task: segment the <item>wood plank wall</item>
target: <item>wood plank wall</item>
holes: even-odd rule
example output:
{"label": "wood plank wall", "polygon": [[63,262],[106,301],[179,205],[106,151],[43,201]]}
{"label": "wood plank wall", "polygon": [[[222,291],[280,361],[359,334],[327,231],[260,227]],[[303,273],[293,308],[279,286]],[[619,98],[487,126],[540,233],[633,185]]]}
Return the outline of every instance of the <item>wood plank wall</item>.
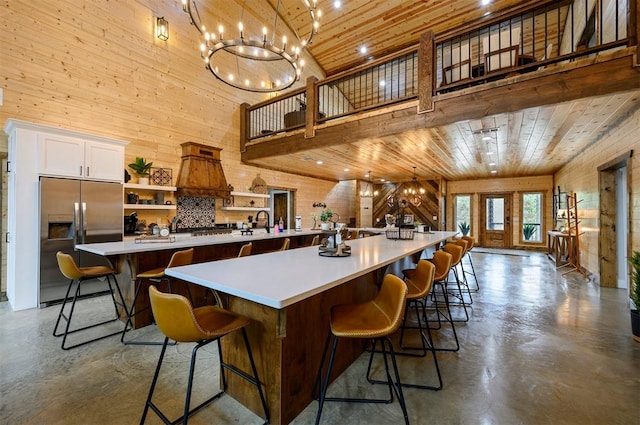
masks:
{"label": "wood plank wall", "polygon": [[[2,30],[0,34],[0,84],[4,90],[4,104],[0,109],[0,127],[8,117],[130,141],[125,153],[125,164],[140,155],[160,167],[172,168],[174,179],[178,172],[181,152],[180,143],[194,141],[222,148],[221,157],[227,180],[238,190],[248,187],[258,172],[268,185],[297,190],[296,214],[303,216],[303,226],[310,227],[313,201],[323,201],[343,217],[355,216],[355,184],[321,180],[247,166],[240,162],[239,139],[240,123],[239,106],[242,102],[255,103],[264,100],[267,96],[237,90],[220,83],[204,68],[199,55],[199,34],[182,11],[181,1],[172,0],[41,0],[35,8],[31,0],[13,0],[2,7]],[[165,42],[155,38],[155,18],[162,15],[169,23],[169,40]],[[305,72],[298,84],[302,86],[308,76],[324,77],[316,63],[305,54]],[[217,222],[234,221],[247,217],[244,212],[226,212],[217,210]],[[251,12],[265,16],[271,13],[256,6]],[[0,140],[6,152],[7,139],[3,134]],[[154,221],[158,214],[152,213],[148,219]]]}
{"label": "wood plank wall", "polygon": [[[454,220],[454,199],[456,195],[471,195],[471,213],[472,217],[471,228],[471,236],[478,240],[479,236],[481,207],[480,202],[480,195],[486,193],[512,193],[511,208],[511,224],[512,230],[511,239],[513,247],[522,247],[542,249],[546,246],[546,231],[553,229],[552,208],[553,176],[538,176],[536,177],[525,177],[482,180],[475,180],[448,182],[446,198],[446,230],[456,231]],[[529,243],[523,244],[521,236],[521,221],[522,215],[521,196],[522,192],[543,192],[544,221],[542,233],[543,240],[540,244]]]}
{"label": "wood plank wall", "polygon": [[[630,151],[634,153],[631,159],[631,169],[627,169],[630,199],[629,204],[630,213],[628,230],[631,250],[640,250],[640,162],[635,158],[640,149],[640,99],[629,100],[636,104],[627,114],[621,116],[615,126],[611,126],[605,134],[555,174],[554,179],[554,186],[560,186],[562,191],[575,192],[580,203],[578,211],[580,220],[580,248],[581,254],[580,261],[583,267],[597,276],[600,272],[599,255],[600,215],[599,181],[598,167],[611,161]],[[603,286],[615,286],[615,282],[599,282]]]}

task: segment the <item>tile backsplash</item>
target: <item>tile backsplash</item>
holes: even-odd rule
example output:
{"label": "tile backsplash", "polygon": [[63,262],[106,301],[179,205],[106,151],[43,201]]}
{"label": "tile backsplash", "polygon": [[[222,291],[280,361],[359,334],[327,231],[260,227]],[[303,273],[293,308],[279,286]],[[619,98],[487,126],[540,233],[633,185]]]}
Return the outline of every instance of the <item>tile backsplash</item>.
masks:
{"label": "tile backsplash", "polygon": [[215,226],[215,198],[211,197],[185,196],[177,196],[177,215],[179,228],[209,228]]}

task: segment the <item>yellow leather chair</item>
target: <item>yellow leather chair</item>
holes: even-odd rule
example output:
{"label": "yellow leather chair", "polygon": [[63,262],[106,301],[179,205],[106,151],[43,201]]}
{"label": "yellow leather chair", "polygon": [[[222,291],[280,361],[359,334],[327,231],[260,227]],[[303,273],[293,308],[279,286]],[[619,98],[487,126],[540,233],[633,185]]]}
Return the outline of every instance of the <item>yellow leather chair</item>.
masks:
{"label": "yellow leather chair", "polygon": [[470,236],[464,236],[460,239],[466,240],[468,244],[466,257],[468,258],[471,269],[471,271],[466,273],[473,275],[476,287],[472,289],[476,292],[480,291],[479,284],[475,270],[471,255],[471,251],[475,245],[475,239]]}
{"label": "yellow leather chair", "polygon": [[285,251],[289,249],[290,245],[290,238],[285,238],[283,242],[283,244],[281,248],[280,247],[280,251]]}
{"label": "yellow leather chair", "polygon": [[[120,330],[95,338],[67,346],[66,343],[68,335],[74,333],[102,325],[119,320],[120,316],[118,308],[119,304],[123,309],[126,315],[127,310],[124,304],[124,299],[116,278],[116,272],[112,267],[102,266],[78,267],[71,255],[58,251],[56,255],[59,268],[62,274],[70,280],[67,289],[53,332],[54,337],[62,337],[61,349],[67,350],[118,334],[122,332]],[[85,281],[98,278],[105,278],[108,285],[115,312],[115,317],[107,320],[70,330],[73,315],[76,304],[81,293],[81,289]],[[74,282],[76,282],[76,288],[72,300],[70,310],[67,317],[65,313],[65,308],[70,298],[69,296]],[[61,333],[57,331],[62,318],[66,321],[65,330]],[[114,292],[114,285],[120,299],[116,300]]]}
{"label": "yellow leather chair", "polygon": [[[433,287],[435,271],[435,265],[427,260],[419,260],[416,269],[403,269],[404,280],[408,288],[408,292],[406,297],[407,301],[401,331],[399,343],[400,347],[404,350],[416,350],[420,353],[403,352],[398,354],[419,357],[425,357],[427,352],[431,352],[433,358],[438,380],[438,385],[434,386],[429,386],[422,384],[415,384],[403,383],[403,386],[408,387],[433,390],[439,390],[443,387],[441,375],[430,329],[426,309],[426,299],[431,292]],[[404,337],[406,329],[418,330],[418,337],[421,343],[420,347],[404,345]],[[415,313],[415,321],[417,325],[411,325],[407,324],[408,314],[412,306]],[[424,327],[423,320],[425,321]]]}
{"label": "yellow leather chair", "polygon": [[320,237],[319,235],[315,235],[313,238],[311,243],[310,246],[313,246],[320,245]]}
{"label": "yellow leather chair", "polygon": [[[325,401],[335,401],[365,403],[392,403],[394,390],[397,395],[405,420],[405,424],[409,424],[408,415],[405,403],[394,350],[389,336],[395,332],[401,324],[406,304],[407,285],[398,277],[388,273],[384,278],[378,295],[372,300],[364,303],[336,305],[331,308],[330,317],[330,329],[327,336],[320,365],[314,386],[316,393],[319,389],[319,404],[315,424],[319,423],[323,407]],[[327,398],[327,391],[339,338],[352,338],[369,339],[374,341],[371,356],[375,355],[377,342],[381,342],[387,379],[386,383],[389,388],[389,399],[337,398]],[[326,372],[323,371],[330,342],[333,337],[333,342]],[[395,378],[394,383],[389,370],[388,354],[390,356]]]}
{"label": "yellow leather chair", "polygon": [[[245,328],[250,322],[248,318],[215,306],[205,306],[194,309],[186,297],[176,294],[170,294],[159,292],[153,284],[149,289],[151,307],[158,327],[165,337],[143,412],[140,424],[144,424],[149,407],[166,423],[180,423],[187,425],[189,416],[222,395],[226,390],[227,384],[225,370],[229,370],[250,383],[256,387],[260,397],[264,413],[265,424],[269,422],[269,413],[265,396],[261,386],[250,345]],[[167,347],[170,339],[183,343],[196,343],[191,355],[191,365],[188,377],[184,409],[181,417],[172,421],[167,418],[152,400],[155,388]],[[222,381],[222,390],[190,410],[191,392],[197,353],[200,348],[215,341],[217,342]],[[220,338],[239,329],[242,333],[251,368],[251,375],[223,361]]]}
{"label": "yellow leather chair", "polygon": [[249,243],[242,245],[239,252],[238,257],[242,257],[251,255],[252,249],[252,244],[250,241]]}
{"label": "yellow leather chair", "polygon": [[453,301],[449,300],[449,305],[462,306],[465,314],[465,319],[455,321],[467,322],[469,319],[467,308],[467,303],[464,298],[461,281],[458,274],[457,267],[461,262],[464,251],[464,247],[459,244],[453,243],[447,243],[442,249],[452,255],[452,263],[450,271],[453,272],[457,289],[450,289],[448,283],[449,283],[448,279],[443,282],[448,295],[452,296],[458,301]]}
{"label": "yellow leather chair", "polygon": [[[185,250],[177,251],[173,253],[167,266],[153,269],[136,274],[136,287],[134,297],[127,315],[127,321],[121,335],[121,342],[126,345],[161,345],[162,343],[158,341],[139,341],[133,340],[125,341],[125,334],[133,328],[133,323],[132,318],[137,314],[149,308],[148,306],[139,311],[135,311],[135,307],[144,279],[156,283],[166,282],[170,293],[172,292],[171,281],[170,277],[164,273],[167,268],[175,267],[192,264],[193,259],[194,249],[190,248]],[[187,283],[187,292],[191,300],[192,298]]]}
{"label": "yellow leather chair", "polygon": [[473,304],[473,300],[469,286],[467,278],[467,272],[464,267],[464,263],[463,261],[466,256],[468,256],[468,252],[471,244],[468,240],[464,239],[456,239],[451,242],[454,243],[462,247],[463,249],[462,256],[458,264],[460,268],[460,272],[458,275],[460,283],[462,288],[465,289],[469,300],[465,302],[469,305]]}

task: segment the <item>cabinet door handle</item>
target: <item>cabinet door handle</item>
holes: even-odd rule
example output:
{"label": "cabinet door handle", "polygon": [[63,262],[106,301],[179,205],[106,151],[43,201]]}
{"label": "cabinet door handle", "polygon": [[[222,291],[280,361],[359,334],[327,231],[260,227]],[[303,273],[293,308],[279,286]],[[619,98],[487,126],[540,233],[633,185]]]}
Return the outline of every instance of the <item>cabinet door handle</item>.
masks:
{"label": "cabinet door handle", "polygon": [[10,166],[11,162],[12,161],[7,161],[6,166],[6,172],[9,172],[7,173],[11,172]]}
{"label": "cabinet door handle", "polygon": [[90,175],[90,168],[88,165],[86,168],[86,176],[89,177]]}
{"label": "cabinet door handle", "polygon": [[83,168],[81,165],[79,168],[79,174],[81,178],[83,175]]}
{"label": "cabinet door handle", "polygon": [[5,237],[5,241],[6,243],[10,243],[10,232],[6,232]]}

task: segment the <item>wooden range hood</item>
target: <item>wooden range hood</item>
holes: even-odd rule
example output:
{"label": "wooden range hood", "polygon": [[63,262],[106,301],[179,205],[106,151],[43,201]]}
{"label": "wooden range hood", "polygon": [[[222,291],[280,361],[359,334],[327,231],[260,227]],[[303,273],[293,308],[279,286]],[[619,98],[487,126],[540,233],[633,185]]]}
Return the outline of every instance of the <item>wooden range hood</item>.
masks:
{"label": "wooden range hood", "polygon": [[205,145],[192,142],[181,143],[182,151],[181,164],[176,184],[178,196],[201,196],[223,198],[231,197],[220,159],[220,153],[221,149]]}

